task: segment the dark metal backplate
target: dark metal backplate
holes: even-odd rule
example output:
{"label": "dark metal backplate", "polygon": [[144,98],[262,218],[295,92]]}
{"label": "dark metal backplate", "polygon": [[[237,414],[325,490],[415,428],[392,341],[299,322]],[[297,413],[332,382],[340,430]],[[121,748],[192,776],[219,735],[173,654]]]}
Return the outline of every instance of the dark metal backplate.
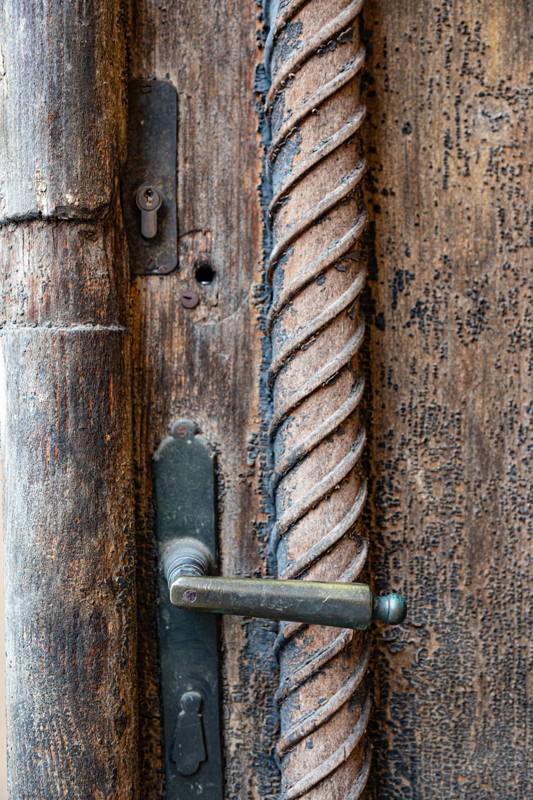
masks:
{"label": "dark metal backplate", "polygon": [[[137,274],[155,273],[164,274],[171,272],[177,265],[177,212],[176,208],[177,186],[177,92],[170,82],[155,80],[137,80],[130,83],[128,98],[128,157],[122,177],[122,207],[132,269]],[[140,222],[140,213],[135,201],[135,193],[141,185],[154,186],[162,195],[163,201],[157,216],[158,233],[153,239],[146,239],[141,235]]]}
{"label": "dark metal backplate", "polygon": [[[212,615],[179,609],[170,604],[168,585],[162,574],[160,578],[159,618],[160,660],[165,752],[166,800],[187,800],[194,798],[205,800],[223,800],[223,775],[220,737],[219,696],[219,659],[217,619]],[[153,457],[153,469],[156,533],[160,549],[177,538],[194,536],[208,548],[214,561],[216,557],[214,459],[205,440],[197,434],[197,426],[189,420],[180,420],[173,424],[170,436],[163,440]]]}

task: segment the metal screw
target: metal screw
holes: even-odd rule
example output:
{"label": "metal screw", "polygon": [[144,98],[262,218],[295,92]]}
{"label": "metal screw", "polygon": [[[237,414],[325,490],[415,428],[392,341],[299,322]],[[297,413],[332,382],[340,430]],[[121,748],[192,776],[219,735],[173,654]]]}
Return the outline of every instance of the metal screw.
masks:
{"label": "metal screw", "polygon": [[186,438],[188,433],[187,427],[183,426],[176,426],[174,429],[174,433],[176,437],[182,438]]}
{"label": "metal screw", "polygon": [[184,592],[183,597],[184,601],[191,604],[195,602],[197,598],[197,593],[195,590],[189,589]]}
{"label": "metal screw", "polygon": [[187,290],[183,291],[181,296],[181,300],[183,307],[188,308],[193,308],[197,306],[199,302],[199,296],[197,292],[188,288]]}

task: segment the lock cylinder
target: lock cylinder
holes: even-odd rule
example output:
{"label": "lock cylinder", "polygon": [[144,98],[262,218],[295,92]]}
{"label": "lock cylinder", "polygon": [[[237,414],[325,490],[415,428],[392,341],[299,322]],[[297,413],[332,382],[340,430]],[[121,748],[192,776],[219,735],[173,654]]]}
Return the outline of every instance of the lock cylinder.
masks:
{"label": "lock cylinder", "polygon": [[157,214],[162,205],[162,195],[154,186],[148,185],[142,185],[137,191],[135,197],[137,206],[141,213],[141,233],[144,238],[151,239],[157,235],[158,227],[158,223]]}

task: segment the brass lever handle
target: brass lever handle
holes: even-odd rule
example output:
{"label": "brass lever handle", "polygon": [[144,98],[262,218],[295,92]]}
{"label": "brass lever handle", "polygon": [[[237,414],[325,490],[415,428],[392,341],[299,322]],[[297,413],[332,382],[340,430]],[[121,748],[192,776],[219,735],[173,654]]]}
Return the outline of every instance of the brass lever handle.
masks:
{"label": "brass lever handle", "polygon": [[162,555],[163,568],[169,587],[171,603],[180,608],[222,614],[232,614],[357,629],[367,628],[373,620],[380,620],[388,624],[400,624],[407,614],[405,600],[397,594],[375,596],[367,584],[332,583],[297,580],[282,580],[216,577],[208,575],[212,567],[209,551],[195,539],[182,538],[168,544]]}

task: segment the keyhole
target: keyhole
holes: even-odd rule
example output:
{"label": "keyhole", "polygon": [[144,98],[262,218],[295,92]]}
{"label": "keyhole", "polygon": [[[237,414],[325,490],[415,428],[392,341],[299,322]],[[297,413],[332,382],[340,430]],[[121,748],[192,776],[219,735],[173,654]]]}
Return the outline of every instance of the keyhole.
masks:
{"label": "keyhole", "polygon": [[216,273],[212,266],[207,262],[201,262],[196,265],[195,274],[196,281],[201,285],[208,285],[212,283],[215,277]]}
{"label": "keyhole", "polygon": [[202,762],[206,760],[206,754],[202,713],[201,715],[202,695],[195,691],[187,691],[179,699],[181,709],[177,717],[172,750],[172,759],[176,764],[178,773],[185,776],[194,775],[198,770]]}
{"label": "keyhole", "polygon": [[158,190],[151,186],[141,186],[136,193],[136,203],[141,213],[141,233],[144,238],[151,239],[155,237],[157,233],[157,213],[162,204],[162,195]]}

